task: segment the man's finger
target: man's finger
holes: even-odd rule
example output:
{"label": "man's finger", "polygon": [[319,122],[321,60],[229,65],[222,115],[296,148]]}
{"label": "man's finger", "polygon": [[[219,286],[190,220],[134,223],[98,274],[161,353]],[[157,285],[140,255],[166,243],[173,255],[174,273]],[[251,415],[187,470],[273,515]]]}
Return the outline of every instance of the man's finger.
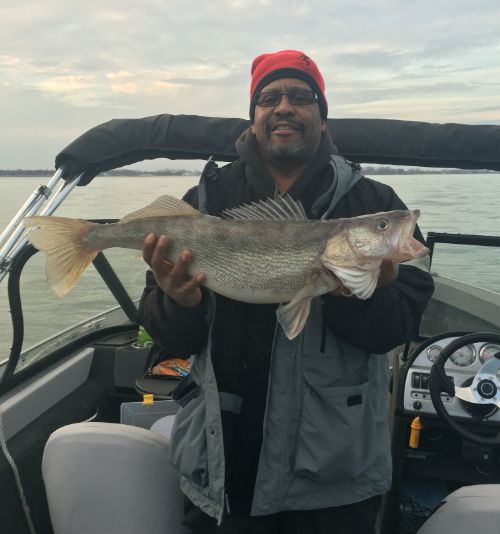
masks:
{"label": "man's finger", "polygon": [[183,284],[182,289],[184,292],[189,293],[194,291],[199,288],[199,286],[203,284],[204,283],[206,279],[206,275],[203,273],[197,273],[196,275]]}
{"label": "man's finger", "polygon": [[163,235],[158,238],[151,257],[150,265],[154,271],[162,272],[168,264],[165,262],[167,249],[170,242],[167,236]]}
{"label": "man's finger", "polygon": [[151,264],[151,259],[157,240],[155,234],[151,233],[146,236],[144,241],[143,248],[143,258],[145,262],[149,265]]}
{"label": "man's finger", "polygon": [[177,262],[173,266],[170,272],[170,278],[172,286],[177,287],[181,287],[189,276],[188,271],[189,264],[192,259],[192,254],[187,250],[183,250],[180,254]]}
{"label": "man's finger", "polygon": [[350,290],[346,287],[342,285],[338,289],[339,293],[344,297],[345,297],[349,298],[353,296],[353,294],[351,290]]}
{"label": "man's finger", "polygon": [[381,287],[387,285],[393,281],[395,277],[395,265],[390,261],[382,261],[381,268],[378,282],[377,287]]}

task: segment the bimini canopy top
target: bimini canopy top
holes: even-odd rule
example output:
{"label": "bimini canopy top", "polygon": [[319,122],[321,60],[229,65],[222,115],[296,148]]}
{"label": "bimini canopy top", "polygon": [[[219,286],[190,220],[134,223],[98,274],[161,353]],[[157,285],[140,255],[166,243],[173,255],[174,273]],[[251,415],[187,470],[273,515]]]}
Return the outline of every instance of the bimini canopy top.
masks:
{"label": "bimini canopy top", "polygon": [[[251,123],[247,120],[232,118],[218,118],[187,115],[162,114],[138,119],[115,119],[92,128],[67,146],[56,158],[56,169],[64,165],[65,176],[84,173],[79,185],[86,185],[99,173],[147,159],[163,158],[176,159],[207,159],[211,156],[220,161],[231,161],[236,159],[235,140]],[[442,124],[381,119],[328,119],[327,124],[339,152],[348,159],[360,163],[388,164],[448,168],[500,170],[500,125],[480,125]]]}

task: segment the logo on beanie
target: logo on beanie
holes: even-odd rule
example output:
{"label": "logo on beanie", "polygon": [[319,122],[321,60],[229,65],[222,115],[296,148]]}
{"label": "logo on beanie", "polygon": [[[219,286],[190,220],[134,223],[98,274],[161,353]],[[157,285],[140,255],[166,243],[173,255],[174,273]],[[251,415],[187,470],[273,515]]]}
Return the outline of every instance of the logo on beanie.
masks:
{"label": "logo on beanie", "polygon": [[303,61],[308,66],[312,65],[311,64],[311,60],[307,55],[303,54],[301,55],[300,55],[298,59],[301,61]]}

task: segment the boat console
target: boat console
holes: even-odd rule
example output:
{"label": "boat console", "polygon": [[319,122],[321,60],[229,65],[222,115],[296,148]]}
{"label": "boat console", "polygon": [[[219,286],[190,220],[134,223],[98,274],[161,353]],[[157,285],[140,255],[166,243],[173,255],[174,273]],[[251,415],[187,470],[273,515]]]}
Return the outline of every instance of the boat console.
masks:
{"label": "boat console", "polygon": [[[406,369],[406,377],[404,381],[403,400],[403,410],[416,415],[438,415],[431,397],[430,384],[431,368],[446,347],[452,342],[460,338],[460,334],[445,333],[428,339],[415,349]],[[500,354],[500,342],[492,342],[485,339],[472,343],[468,343],[452,353],[444,367],[447,376],[453,383],[456,388],[469,388],[473,383],[474,379],[485,365]],[[497,405],[500,395],[491,396],[495,390],[498,378],[495,374],[492,383],[483,381],[478,391],[485,396],[479,396],[479,402],[472,402],[473,399],[466,400],[444,391],[440,394],[443,403],[450,416],[470,421],[476,420],[480,417],[488,422],[500,424],[500,412]]]}
{"label": "boat console", "polygon": [[[461,499],[459,491],[456,498],[447,497],[464,486],[492,484],[495,492],[500,485],[500,373],[500,333],[476,332],[471,333],[454,331],[429,336],[409,350],[407,356],[395,355],[394,408],[392,440],[394,475],[393,487],[387,501],[385,532],[398,528],[403,532],[415,532],[441,503],[445,503],[439,513],[441,519],[434,521],[433,526],[453,523],[443,508],[453,509]],[[399,523],[395,525],[389,520],[399,513]],[[423,529],[426,533],[435,531]]]}

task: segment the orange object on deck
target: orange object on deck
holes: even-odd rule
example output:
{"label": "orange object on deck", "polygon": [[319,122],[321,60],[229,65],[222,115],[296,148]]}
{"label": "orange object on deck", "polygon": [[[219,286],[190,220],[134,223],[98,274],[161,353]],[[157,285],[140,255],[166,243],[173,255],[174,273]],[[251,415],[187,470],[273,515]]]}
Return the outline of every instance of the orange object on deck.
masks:
{"label": "orange object on deck", "polygon": [[182,377],[187,375],[190,371],[190,361],[180,358],[175,357],[173,358],[169,358],[160,362],[160,363],[153,367],[150,374],[157,375],[163,375],[177,377]]}
{"label": "orange object on deck", "polygon": [[420,417],[416,417],[412,420],[411,427],[409,443],[409,447],[416,449],[419,447],[420,435],[421,431],[424,427],[420,421]]}

